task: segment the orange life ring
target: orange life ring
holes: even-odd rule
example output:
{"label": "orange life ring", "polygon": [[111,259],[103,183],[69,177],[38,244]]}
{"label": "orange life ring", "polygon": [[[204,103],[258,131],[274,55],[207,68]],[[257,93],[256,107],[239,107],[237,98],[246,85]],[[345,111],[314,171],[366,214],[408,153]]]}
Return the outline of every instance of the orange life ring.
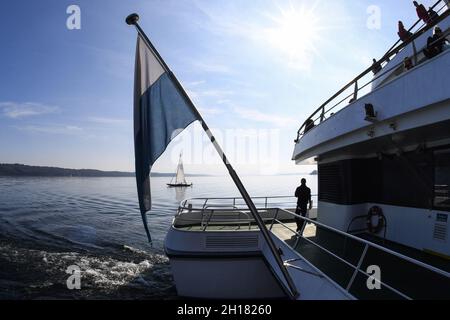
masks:
{"label": "orange life ring", "polygon": [[[370,233],[377,234],[382,231],[385,225],[385,217],[381,208],[377,206],[375,206],[369,209],[366,224],[367,222],[367,227]],[[376,224],[373,223],[373,217],[378,217],[378,223]]]}

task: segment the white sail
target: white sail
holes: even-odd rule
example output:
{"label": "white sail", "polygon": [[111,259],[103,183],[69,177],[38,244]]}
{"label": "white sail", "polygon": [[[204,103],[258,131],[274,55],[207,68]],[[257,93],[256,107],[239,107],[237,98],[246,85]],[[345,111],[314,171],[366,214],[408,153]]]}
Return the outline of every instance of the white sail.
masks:
{"label": "white sail", "polygon": [[176,179],[175,184],[187,184],[185,177],[184,169],[182,161],[182,158],[180,154],[180,157],[179,162],[176,175]]}

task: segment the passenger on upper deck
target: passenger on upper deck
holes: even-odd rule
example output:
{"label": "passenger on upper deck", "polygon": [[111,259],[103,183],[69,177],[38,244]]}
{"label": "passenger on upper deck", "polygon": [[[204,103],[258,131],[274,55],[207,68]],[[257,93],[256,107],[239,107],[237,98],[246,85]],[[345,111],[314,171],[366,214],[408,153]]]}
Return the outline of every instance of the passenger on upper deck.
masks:
{"label": "passenger on upper deck", "polygon": [[315,127],[315,124],[313,120],[312,119],[308,119],[305,123],[305,133],[309,132],[309,131]]}
{"label": "passenger on upper deck", "polygon": [[372,67],[372,71],[375,75],[382,70],[382,67],[380,63],[374,58],[373,61]]}
{"label": "passenger on upper deck", "polygon": [[412,61],[410,57],[405,57],[404,62],[404,66],[405,70],[409,70],[413,68],[414,66]]}
{"label": "passenger on upper deck", "polygon": [[398,35],[400,39],[404,42],[406,42],[413,34],[405,29],[405,28],[402,21],[399,21],[398,24]]}
{"label": "passenger on upper deck", "polygon": [[439,14],[430,7],[429,8],[428,13],[430,17],[431,21],[431,23],[435,23],[439,17]]}
{"label": "passenger on upper deck", "polygon": [[425,22],[426,24],[430,24],[431,23],[431,19],[429,14],[424,5],[423,4],[419,4],[417,1],[413,1],[414,6],[416,7],[416,11],[419,18]]}
{"label": "passenger on upper deck", "polygon": [[424,49],[424,53],[426,57],[430,59],[438,55],[444,51],[447,47],[447,40],[444,36],[442,31],[438,25],[434,29],[433,36],[429,37],[427,41],[427,48]]}

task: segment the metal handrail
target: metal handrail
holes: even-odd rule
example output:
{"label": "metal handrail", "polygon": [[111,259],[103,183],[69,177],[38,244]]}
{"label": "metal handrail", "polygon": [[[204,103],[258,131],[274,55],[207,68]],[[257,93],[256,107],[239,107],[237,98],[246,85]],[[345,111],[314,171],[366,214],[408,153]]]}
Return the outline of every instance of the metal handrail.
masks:
{"label": "metal handrail", "polygon": [[[208,218],[209,222],[220,223],[232,223],[237,221],[243,223],[251,223],[256,221],[249,216],[247,212],[246,212],[241,209],[228,209],[224,208],[219,210],[219,213],[236,213],[239,215],[243,214],[247,215],[248,219],[215,219],[211,221],[212,216],[218,211],[213,209],[209,210],[211,214]],[[183,214],[178,214],[175,220],[174,224],[178,218],[182,221],[193,222],[201,223],[200,224],[202,227],[204,224],[205,216],[200,217],[196,219],[187,217],[187,218],[183,216],[190,213],[195,212],[204,214],[205,210],[203,209],[194,209],[194,208]],[[273,211],[277,211],[281,209],[274,207],[266,208],[262,210]],[[265,221],[273,221],[272,216],[267,218],[261,218]],[[232,218],[232,216],[229,217]]]}
{"label": "metal handrail", "polygon": [[361,238],[357,237],[334,228],[294,213],[283,209],[279,209],[279,210],[289,214],[294,217],[299,218],[307,222],[336,233],[348,238],[369,246],[404,260],[433,272],[437,273],[443,276],[450,278],[450,273],[427,264],[420,261],[404,255],[389,249]]}
{"label": "metal handrail", "polygon": [[[181,203],[183,203],[195,200],[207,200],[208,202],[211,200],[243,200],[243,198],[241,197],[215,197],[217,198],[211,197],[207,197],[209,198],[203,197],[199,197],[195,198],[192,198],[183,200]],[[252,199],[272,199],[291,198],[295,198],[295,196],[261,196],[259,197],[252,197]]]}
{"label": "metal handrail", "polygon": [[[195,212],[199,212],[216,211],[220,210],[220,212],[232,212],[243,211],[243,209],[241,208],[229,208],[211,209],[197,209],[193,208],[188,210],[190,211],[188,212],[182,212],[181,216],[182,215],[185,215],[189,213]],[[269,207],[267,208],[258,208],[258,210],[275,210],[279,208],[274,207]],[[181,208],[186,210],[189,208]]]}
{"label": "metal handrail", "polygon": [[[198,197],[200,198],[192,198],[181,201],[180,206],[179,204],[179,209],[200,210],[204,210],[210,207],[216,206],[226,206],[225,204],[217,204],[206,206],[206,204],[212,201],[217,200],[228,200],[233,201],[232,207],[238,209],[236,205],[236,201],[238,200],[243,202],[245,200],[241,197],[237,197],[209,198],[204,198]],[[275,204],[268,201],[274,199],[295,199],[295,196],[266,196],[264,197],[251,197],[252,200],[264,200],[265,204],[264,208],[258,208],[261,209],[268,209],[268,204]],[[186,206],[195,201],[204,201],[202,209],[195,209]],[[318,197],[317,193],[310,196],[313,197]],[[290,201],[283,203],[291,203]],[[294,203],[296,200],[291,202]],[[241,204],[244,206],[246,204]],[[232,205],[227,206],[229,207]]]}
{"label": "metal handrail", "polygon": [[[302,239],[324,251],[340,261],[345,264],[351,268],[355,270],[346,287],[346,292],[350,293],[349,291],[358,272],[362,273],[368,277],[372,276],[360,269],[362,262],[366,256],[367,250],[364,250],[362,255],[359,261],[357,266],[355,266],[349,262],[335,254],[330,251],[322,246],[304,237],[297,232],[292,229],[288,226],[281,222],[279,223]],[[399,295],[408,300],[412,300],[412,298],[394,288],[387,284],[379,280],[375,279],[378,282]],[[366,244],[366,247],[371,246],[368,244]]]}
{"label": "metal handrail", "polygon": [[[305,237],[300,233],[294,230],[282,222],[277,219],[277,223],[283,226],[300,238],[315,246],[355,270],[345,288],[345,292],[349,293],[358,273],[363,274],[368,277],[372,276],[360,268],[367,254],[368,248],[372,247],[411,263],[448,278],[450,277],[450,273],[444,271],[429,265],[386,248],[357,237],[345,233],[341,231],[306,218],[285,210],[279,209],[305,221],[345,236],[364,244],[364,248],[357,265],[356,266],[335,254],[329,250]],[[377,282],[405,299],[412,300],[412,298],[397,289],[382,281],[377,279],[373,279]]]}
{"label": "metal handrail", "polygon": [[[418,19],[413,25],[413,26],[408,29],[407,32],[411,32],[422,20],[423,19]],[[386,54],[390,52],[396,46],[403,40],[399,39],[394,44],[386,53]],[[442,0],[440,0],[438,1],[430,8],[434,10],[438,5],[438,4],[442,2]],[[446,3],[444,1],[444,6],[440,9],[437,11],[439,12],[444,8],[446,7]],[[423,23],[419,30],[424,26],[427,24],[425,23]]]}
{"label": "metal handrail", "polygon": [[[234,223],[237,221],[243,223],[248,223],[255,222],[255,220],[251,218],[247,219],[232,220],[228,219],[216,219],[211,222],[218,223]],[[197,219],[183,218],[182,221],[193,222],[198,222],[201,220]],[[268,222],[273,220],[273,218],[263,218],[264,221]]]}
{"label": "metal handrail", "polygon": [[[240,208],[236,206],[236,200],[244,200],[239,197],[227,197],[223,198],[194,198],[181,201],[175,217],[174,225],[178,219],[188,222],[195,222],[199,223],[205,233],[210,223],[229,223],[239,221],[239,228],[242,223],[249,223],[249,231],[251,228],[251,223],[255,221],[254,219],[250,218],[249,214],[245,211],[245,204]],[[296,197],[290,196],[273,196],[271,197],[267,196],[265,197],[252,197],[252,200],[259,199],[264,201],[264,207],[262,208],[257,207],[257,210],[263,210],[268,212],[272,211],[276,211],[275,219],[277,218],[279,213],[279,208],[272,205],[281,205],[278,203],[270,203],[270,208],[268,205],[270,199],[293,199]],[[218,213],[237,213],[237,219],[230,216],[230,219],[213,219],[213,216]],[[212,200],[232,200],[233,205],[219,204],[215,204],[205,205]],[[185,218],[184,216],[193,213],[201,213],[201,217],[194,219]],[[193,201],[203,202],[203,208],[195,208],[192,204]],[[248,219],[240,219],[239,216],[243,214],[246,215]],[[296,200],[289,203],[294,207],[297,206]],[[272,217],[268,218],[264,218],[263,221],[272,221]],[[280,204],[283,204],[288,205],[287,201]],[[312,195],[312,197],[317,197],[317,195]],[[313,208],[317,208],[316,204]]]}
{"label": "metal handrail", "polygon": [[[387,74],[397,69],[404,64],[403,60],[398,62],[398,63],[386,69],[386,68],[379,72],[368,82],[358,89],[358,92],[366,88],[366,87]],[[326,120],[325,116],[341,104],[346,101],[351,97],[355,97],[355,93],[351,93],[342,99],[326,111],[316,118],[312,119],[314,123],[315,122],[320,119],[320,123]],[[425,48],[419,51],[415,50],[415,52],[413,57],[416,62],[416,66],[421,64],[417,62],[417,57],[424,52]],[[447,37],[450,33],[448,29],[441,38],[439,38],[436,42]],[[296,141],[297,143],[301,134],[301,128],[299,132],[298,138]],[[413,42],[414,48],[416,43]]]}
{"label": "metal handrail", "polygon": [[[358,273],[371,277],[368,273],[361,269],[363,262],[366,257],[369,248],[373,248],[430,271],[445,277],[450,278],[450,273],[420,261],[364,239],[355,236],[313,220],[294,213],[288,210],[280,208],[264,208],[264,210],[271,211],[277,211],[273,217],[263,218],[264,223],[271,222],[269,230],[273,231],[275,223],[282,226],[300,238],[313,245],[340,261],[354,270],[354,271],[346,286],[341,288],[349,293]],[[306,222],[343,236],[347,239],[353,240],[363,245],[364,248],[356,266],[327,249],[302,235],[303,231],[299,232],[294,230],[278,218],[281,211],[294,218],[298,218]],[[204,227],[202,218],[203,233],[205,232],[211,222],[218,223],[228,223],[236,221],[228,219],[221,219],[210,221],[214,214],[215,210],[210,210],[212,213]],[[393,292],[406,299],[412,298],[386,283],[376,280],[378,282]],[[249,231],[251,231],[251,224],[255,219],[240,219],[238,215],[237,219],[239,226],[244,223],[249,223]],[[235,212],[241,214],[244,212],[239,209],[220,209],[220,212]],[[206,209],[201,209],[189,208],[189,212],[204,212]],[[217,200],[235,200],[240,198],[232,197],[234,198],[214,198]],[[190,219],[182,217],[183,221],[191,221],[199,222],[199,219]],[[286,196],[280,196],[278,197],[259,197],[259,199],[282,198]],[[190,201],[186,200],[179,204],[184,206]],[[285,266],[295,268],[285,260]],[[205,200],[205,198],[197,198],[197,200]],[[304,222],[304,227],[307,225]]]}
{"label": "metal handrail", "polygon": [[[330,98],[321,105],[303,124],[300,128],[297,133],[297,139],[294,141],[297,143],[302,135],[302,131],[310,121],[314,121],[313,119],[318,116],[315,121],[318,119],[324,120],[325,114],[331,110],[325,110],[325,107],[348,89],[355,85],[357,86],[358,81],[368,74],[373,71],[373,65],[372,65],[360,74],[336,93]],[[446,10],[432,25],[425,25],[406,41],[391,49],[377,62],[378,65],[390,61],[391,57],[399,52],[409,45],[415,43],[413,42],[426,32],[436,25],[447,18],[450,14],[450,10]],[[362,90],[362,87],[354,91],[358,92]],[[443,0],[439,0],[433,7],[434,7]],[[376,79],[372,79],[371,83]],[[339,104],[343,102],[341,101]]]}
{"label": "metal handrail", "polygon": [[[251,230],[252,222],[255,222],[244,209],[236,206],[236,201],[243,201],[243,198],[239,197],[226,197],[222,198],[192,198],[181,201],[177,213],[176,218],[187,222],[198,222],[202,228],[202,232],[206,232],[211,223],[234,223],[239,222],[239,229],[241,224],[245,223],[249,223],[249,230]],[[281,205],[278,203],[272,203],[268,200],[277,199],[295,199],[294,196],[268,196],[264,197],[252,197],[252,200],[264,200],[264,207],[262,208],[257,207],[258,210],[271,211],[279,210],[279,207],[275,207],[272,205]],[[218,213],[237,213],[236,217],[230,216],[230,219],[216,219],[212,217]],[[184,216],[193,213],[202,213],[202,216],[196,219],[185,218]],[[215,204],[211,202],[215,200],[228,200],[234,204]],[[195,208],[191,202],[198,201],[203,208]],[[246,215],[248,219],[239,219],[242,214]],[[263,221],[272,221],[272,217],[268,218],[264,218]],[[296,206],[296,202],[292,201],[293,207]],[[288,204],[288,202],[283,202],[282,204]],[[317,197],[317,195],[312,195],[312,197]],[[244,203],[241,207],[245,207]]]}
{"label": "metal handrail", "polygon": [[[328,230],[336,233],[348,238],[364,244],[369,244],[370,246],[407,261],[422,267],[439,274],[450,278],[450,273],[429,265],[422,262],[399,253],[389,249],[366,240],[344,232],[342,231],[313,220],[294,213],[288,210],[281,208],[272,207],[270,208],[265,208],[265,210],[283,212],[295,218],[299,218],[307,222]],[[221,212],[235,212],[238,210],[239,214],[242,211],[239,209],[221,209]],[[198,212],[202,212],[204,209],[198,209],[192,208],[191,211]],[[276,220],[277,215],[273,218],[266,218],[263,220],[269,221]],[[253,219],[243,220],[247,222],[255,221]],[[218,221],[228,222],[231,220],[219,220]],[[230,199],[239,199],[237,198],[227,198]],[[201,200],[206,198],[197,198]],[[215,198],[219,200],[223,198]],[[194,221],[200,221],[196,220],[192,219]],[[278,219],[277,222],[281,222]],[[259,197],[262,198],[267,198],[265,197]]]}

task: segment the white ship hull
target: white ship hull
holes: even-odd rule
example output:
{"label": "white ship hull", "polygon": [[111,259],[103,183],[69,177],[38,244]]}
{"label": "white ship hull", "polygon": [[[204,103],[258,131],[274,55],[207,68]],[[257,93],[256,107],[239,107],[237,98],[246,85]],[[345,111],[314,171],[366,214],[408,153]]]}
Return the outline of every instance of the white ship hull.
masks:
{"label": "white ship hull", "polygon": [[[173,226],[169,231],[165,243],[165,250],[169,260],[179,296],[188,298],[209,299],[288,299],[288,293],[279,270],[277,271],[272,257],[259,232],[250,230],[246,231],[244,227],[239,232],[187,231]],[[298,283],[302,282],[302,286],[306,286],[304,293],[297,299],[308,300],[345,300],[352,299],[351,295],[347,293],[329,279],[320,275],[318,270],[304,261],[299,260],[299,255],[273,235],[274,240],[285,253],[286,260],[291,260],[303,269],[305,273],[292,272]]]}
{"label": "white ship hull", "polygon": [[285,298],[286,296],[279,284],[273,277],[262,257],[247,258],[231,257],[218,257],[178,258],[169,256],[172,271],[179,296],[184,297],[206,299],[274,299]]}

